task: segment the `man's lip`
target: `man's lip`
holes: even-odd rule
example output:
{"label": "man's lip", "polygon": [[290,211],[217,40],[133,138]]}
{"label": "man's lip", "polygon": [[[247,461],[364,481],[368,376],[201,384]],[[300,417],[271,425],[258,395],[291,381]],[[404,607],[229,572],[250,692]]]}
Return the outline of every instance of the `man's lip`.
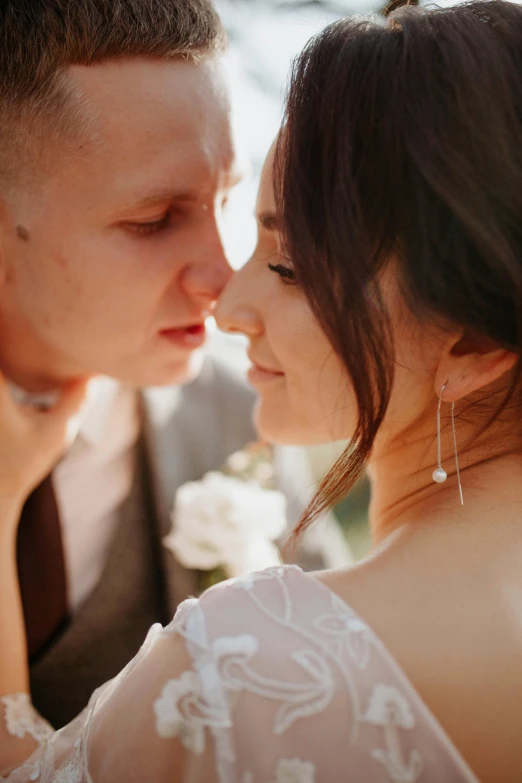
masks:
{"label": "man's lip", "polygon": [[196,331],[205,328],[205,323],[206,322],[202,321],[195,322],[169,326],[161,329],[161,333],[180,331]]}
{"label": "man's lip", "polygon": [[160,331],[160,335],[171,341],[190,349],[201,347],[206,342],[206,328],[204,322],[200,322],[182,326],[165,328]]}

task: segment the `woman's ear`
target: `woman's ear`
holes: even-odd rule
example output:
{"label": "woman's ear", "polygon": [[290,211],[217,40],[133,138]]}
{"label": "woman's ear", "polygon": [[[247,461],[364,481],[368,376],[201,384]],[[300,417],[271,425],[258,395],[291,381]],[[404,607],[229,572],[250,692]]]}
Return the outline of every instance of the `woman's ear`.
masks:
{"label": "woman's ear", "polygon": [[494,382],[511,369],[519,359],[518,354],[500,347],[488,338],[478,333],[467,330],[462,333],[449,339],[443,351],[434,380],[435,391],[438,396],[445,385],[443,396],[444,401],[450,402],[462,399],[473,392]]}

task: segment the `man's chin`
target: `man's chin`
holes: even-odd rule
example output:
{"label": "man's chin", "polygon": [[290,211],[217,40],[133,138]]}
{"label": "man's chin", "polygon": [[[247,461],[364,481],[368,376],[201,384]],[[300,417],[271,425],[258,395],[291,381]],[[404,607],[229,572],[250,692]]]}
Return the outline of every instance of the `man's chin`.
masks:
{"label": "man's chin", "polygon": [[155,368],[148,368],[140,378],[135,379],[134,385],[142,387],[150,386],[154,387],[174,385],[185,385],[195,380],[200,374],[205,358],[205,352],[201,350],[195,351],[183,362],[178,362],[174,365],[166,366]]}
{"label": "man's chin", "polygon": [[175,367],[167,367],[162,370],[158,371],[158,377],[143,385],[148,386],[182,386],[195,380],[201,372],[206,355],[204,350],[199,350],[190,354],[186,361],[181,363]]}
{"label": "man's chin", "polygon": [[201,350],[195,350],[181,360],[166,362],[152,362],[140,364],[136,363],[132,366],[106,364],[87,374],[98,375],[109,377],[123,384],[136,388],[157,387],[175,385],[185,385],[196,379],[200,373],[205,359],[205,352]]}

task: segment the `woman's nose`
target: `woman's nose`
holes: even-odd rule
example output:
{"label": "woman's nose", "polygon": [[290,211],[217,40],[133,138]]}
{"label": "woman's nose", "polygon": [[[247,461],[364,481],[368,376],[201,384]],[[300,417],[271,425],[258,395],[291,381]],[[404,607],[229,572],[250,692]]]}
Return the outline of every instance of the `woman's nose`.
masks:
{"label": "woman's nose", "polygon": [[225,287],[218,301],[214,315],[219,328],[223,331],[231,333],[242,333],[249,337],[257,336],[262,330],[262,321],[260,313],[254,302],[254,298],[248,278],[247,270],[244,268],[234,274]]}

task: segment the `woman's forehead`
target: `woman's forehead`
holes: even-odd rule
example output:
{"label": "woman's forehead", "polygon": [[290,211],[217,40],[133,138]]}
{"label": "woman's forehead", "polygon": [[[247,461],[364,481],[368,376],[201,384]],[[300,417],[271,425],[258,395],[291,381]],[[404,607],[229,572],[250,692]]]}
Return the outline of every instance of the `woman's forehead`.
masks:
{"label": "woman's forehead", "polygon": [[275,152],[275,141],[268,153],[262,170],[258,192],[257,201],[257,212],[275,212],[275,199],[273,179],[273,175]]}

